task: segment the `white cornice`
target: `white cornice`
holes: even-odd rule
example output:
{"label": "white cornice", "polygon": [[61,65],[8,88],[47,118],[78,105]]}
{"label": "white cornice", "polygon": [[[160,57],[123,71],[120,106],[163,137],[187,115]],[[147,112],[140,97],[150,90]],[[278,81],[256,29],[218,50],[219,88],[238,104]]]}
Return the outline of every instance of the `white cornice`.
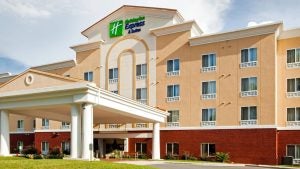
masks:
{"label": "white cornice", "polygon": [[72,59],[73,60],[69,60],[57,62],[43,65],[32,67],[30,68],[33,69],[41,71],[46,71],[59,69],[63,68],[74,67],[76,65],[76,61]]}
{"label": "white cornice", "polygon": [[168,26],[165,26],[152,29],[148,30],[156,36],[161,36],[176,33],[181,32],[188,31],[192,30],[195,35],[200,36],[198,35],[202,34],[202,31],[194,20],[190,20],[192,21],[188,21],[181,23]]}
{"label": "white cornice", "polygon": [[248,37],[257,36],[262,35],[275,33],[279,28],[280,30],[282,26],[282,22],[275,22],[277,23],[268,24],[252,27],[247,28],[243,29],[233,30],[235,31],[223,32],[214,34],[204,35],[192,38],[190,38],[190,46],[193,46],[206,44],[224,41],[229,40],[238,39]]}
{"label": "white cornice", "polygon": [[296,29],[285,30],[280,33],[282,34],[280,34],[278,39],[280,40],[282,39],[286,39],[291,38],[300,37],[300,28],[294,28]]}
{"label": "white cornice", "polygon": [[76,52],[80,52],[94,49],[98,49],[100,48],[100,44],[104,42],[102,41],[97,41],[95,42],[90,42],[76,45],[69,47],[72,49]]}

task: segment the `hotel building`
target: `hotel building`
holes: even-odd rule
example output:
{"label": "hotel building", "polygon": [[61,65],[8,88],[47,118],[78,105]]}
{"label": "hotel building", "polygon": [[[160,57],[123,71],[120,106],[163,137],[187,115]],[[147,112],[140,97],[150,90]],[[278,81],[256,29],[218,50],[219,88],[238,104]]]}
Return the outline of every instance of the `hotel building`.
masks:
{"label": "hotel building", "polygon": [[[284,30],[283,23],[279,22],[214,34],[205,34],[194,20],[186,21],[177,10],[171,9],[124,5],[80,33],[88,39],[86,43],[70,46],[76,53],[75,59],[33,67],[18,75],[0,74],[1,145],[0,154],[6,156],[8,149],[12,154],[33,144],[43,154],[56,147],[66,151],[71,150],[71,157],[80,157],[90,159],[89,153],[93,152],[96,157],[102,157],[116,148],[132,154],[136,152],[146,154],[154,159],[164,158],[168,155],[180,156],[187,154],[197,157],[213,156],[217,152],[228,152],[233,162],[264,164],[281,164],[283,156],[293,156],[294,163],[300,163],[300,29]],[[64,97],[72,94],[72,104]],[[80,84],[85,84],[83,88]]]}

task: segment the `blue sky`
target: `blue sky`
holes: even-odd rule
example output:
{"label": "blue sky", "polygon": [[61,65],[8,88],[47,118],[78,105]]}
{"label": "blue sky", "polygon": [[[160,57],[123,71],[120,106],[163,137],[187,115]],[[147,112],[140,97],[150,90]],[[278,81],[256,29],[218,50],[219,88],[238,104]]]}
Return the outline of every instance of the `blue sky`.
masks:
{"label": "blue sky", "polygon": [[0,33],[0,72],[11,71],[9,72],[17,73],[30,66],[40,65],[52,62],[74,58],[75,54],[69,47],[73,45],[85,42],[86,40],[80,33],[80,32],[112,11],[125,4],[132,5],[140,5],[171,8],[176,8],[188,20],[195,19],[205,33],[212,33],[248,27],[249,23],[252,25],[275,21],[283,21],[285,29],[300,27],[300,14],[298,9],[300,5],[300,0],[142,0],[42,0],[0,0],[0,18],[1,22]]}

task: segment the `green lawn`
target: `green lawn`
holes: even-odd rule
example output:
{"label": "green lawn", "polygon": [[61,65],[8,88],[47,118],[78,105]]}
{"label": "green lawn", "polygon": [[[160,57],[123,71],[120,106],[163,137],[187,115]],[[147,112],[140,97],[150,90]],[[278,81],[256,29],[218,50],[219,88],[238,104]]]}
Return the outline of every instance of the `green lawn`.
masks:
{"label": "green lawn", "polygon": [[100,161],[93,161],[93,162],[74,160],[68,160],[50,159],[46,159],[36,160],[28,159],[21,157],[0,157],[0,169],[155,169],[152,167],[144,166],[140,166],[125,164],[118,164],[110,162]]}

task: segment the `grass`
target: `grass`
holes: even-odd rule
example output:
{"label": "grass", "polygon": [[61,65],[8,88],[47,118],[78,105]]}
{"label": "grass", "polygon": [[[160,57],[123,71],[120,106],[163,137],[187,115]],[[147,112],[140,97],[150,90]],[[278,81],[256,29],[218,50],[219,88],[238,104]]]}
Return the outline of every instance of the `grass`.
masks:
{"label": "grass", "polygon": [[76,160],[72,160],[50,159],[42,159],[38,160],[28,159],[21,157],[0,157],[0,169],[154,169],[153,167],[145,166],[141,166],[125,164],[119,164],[110,162],[100,161],[92,161],[92,162]]}

